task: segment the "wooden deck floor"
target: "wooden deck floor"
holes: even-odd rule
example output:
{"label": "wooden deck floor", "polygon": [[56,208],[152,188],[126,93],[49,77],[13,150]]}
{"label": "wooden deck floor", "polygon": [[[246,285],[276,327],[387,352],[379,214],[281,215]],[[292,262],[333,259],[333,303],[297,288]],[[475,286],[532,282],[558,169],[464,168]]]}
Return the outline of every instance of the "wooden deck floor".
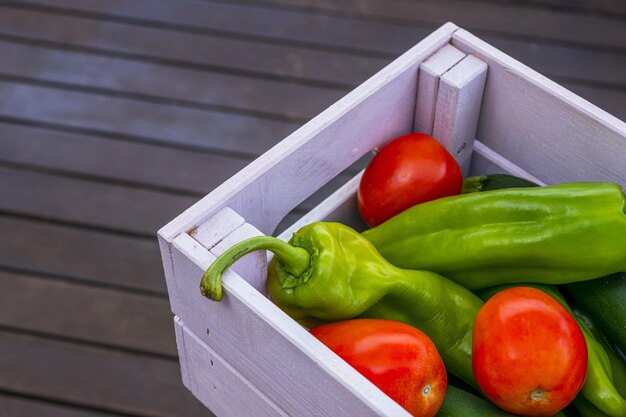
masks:
{"label": "wooden deck floor", "polygon": [[[455,22],[618,117],[626,121],[626,5],[621,0],[476,0],[439,1],[377,0],[25,0],[0,2],[0,416],[204,416],[211,415],[182,386],[177,358],[172,319],[155,234],[165,223],[445,21]],[[324,190],[297,209],[286,222],[316,203],[330,188]],[[338,177],[331,188],[349,178]]]}

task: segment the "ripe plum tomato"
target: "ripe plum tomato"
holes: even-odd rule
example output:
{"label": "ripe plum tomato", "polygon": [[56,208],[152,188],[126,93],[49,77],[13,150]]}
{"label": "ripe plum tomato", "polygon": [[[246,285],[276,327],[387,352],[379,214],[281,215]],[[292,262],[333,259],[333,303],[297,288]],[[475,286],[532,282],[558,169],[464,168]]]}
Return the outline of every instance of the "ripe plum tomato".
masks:
{"label": "ripe plum tomato", "polygon": [[581,389],[587,373],[587,348],[583,334],[574,319],[559,302],[538,289],[526,287],[512,287],[498,293],[488,300],[479,311],[475,321],[473,332],[472,362],[474,374],[481,390],[492,402],[510,413],[528,416],[552,416],[569,404]]}
{"label": "ripe plum tomato", "polygon": [[447,385],[447,376],[443,362],[431,339],[418,329],[397,321],[378,319],[351,319],[322,325],[311,330],[312,334],[344,360],[414,416],[431,417],[435,415],[443,403]]}
{"label": "ripe plum tomato", "polygon": [[449,152],[434,137],[421,133],[412,133],[397,138],[382,147],[366,167],[358,188],[358,207],[362,218],[368,226],[373,227],[417,204],[460,193],[462,188],[463,178],[459,165]]}

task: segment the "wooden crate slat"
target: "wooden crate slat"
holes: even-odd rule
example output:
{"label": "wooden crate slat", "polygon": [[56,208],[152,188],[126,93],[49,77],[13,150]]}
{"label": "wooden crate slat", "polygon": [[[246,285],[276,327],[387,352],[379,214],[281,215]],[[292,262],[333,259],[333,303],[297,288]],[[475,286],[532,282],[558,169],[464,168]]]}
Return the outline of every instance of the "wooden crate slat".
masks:
{"label": "wooden crate slat", "polygon": [[413,130],[416,132],[420,132],[432,135],[440,80],[441,76],[466,56],[466,55],[449,44],[444,46],[421,64],[419,68],[416,111],[415,120]]}
{"label": "wooden crate slat", "polygon": [[175,324],[178,343],[185,347],[186,368],[181,368],[188,370],[186,385],[195,396],[211,410],[220,416],[245,417],[255,415],[267,417],[285,417],[289,416],[279,406],[268,398],[227,362],[186,328],[181,319],[175,318]]}
{"label": "wooden crate slat", "polygon": [[116,347],[175,357],[176,350],[171,322],[171,315],[168,300],[138,294],[126,293],[122,291],[95,287],[29,275],[0,271],[0,292],[3,296],[3,301],[0,305],[0,326],[12,328]]}
{"label": "wooden crate slat", "polygon": [[147,415],[157,417],[176,417],[182,414],[190,416],[210,416],[209,411],[188,392],[180,382],[180,368],[176,361],[148,357],[19,334],[0,331],[0,389],[32,396],[52,397],[67,403],[136,415]]}
{"label": "wooden crate slat", "polygon": [[[407,412],[386,396],[342,360],[323,345],[234,272],[228,270],[222,279],[226,297],[219,303],[213,302],[200,295],[199,284],[202,274],[215,257],[185,233],[176,238],[171,249],[178,305],[173,306],[174,313],[181,318],[185,326],[289,415],[375,416],[379,415],[405,417]],[[344,379],[348,378],[351,382],[349,386]]]}
{"label": "wooden crate slat", "polygon": [[468,172],[473,145],[480,112],[484,86],[487,75],[487,66],[483,61],[469,54],[443,75],[440,80],[433,129],[433,135],[446,148],[459,164],[465,176]]}
{"label": "wooden crate slat", "polygon": [[[270,120],[236,114],[194,109],[116,97],[100,96],[83,92],[59,90],[59,89],[5,81],[0,81],[0,93],[4,99],[0,103],[0,116],[41,122],[120,135],[133,136],[160,143],[169,143],[198,148],[256,155],[268,149],[283,137],[297,128],[297,124]],[[63,103],[61,110],[58,103]]]}
{"label": "wooden crate slat", "polygon": [[487,80],[476,138],[500,155],[507,155],[512,162],[522,167],[532,175],[547,183],[574,181],[615,181],[624,186],[626,182],[626,171],[623,160],[626,132],[626,124],[509,57],[464,30],[458,30],[453,37],[452,44],[467,53],[475,53],[489,65],[489,76]]}
{"label": "wooden crate slat", "polygon": [[125,288],[147,291],[158,294],[165,294],[165,282],[156,241],[74,228],[4,216],[0,216],[0,226],[3,236],[11,236],[7,239],[0,239],[0,265],[21,270],[55,275]]}

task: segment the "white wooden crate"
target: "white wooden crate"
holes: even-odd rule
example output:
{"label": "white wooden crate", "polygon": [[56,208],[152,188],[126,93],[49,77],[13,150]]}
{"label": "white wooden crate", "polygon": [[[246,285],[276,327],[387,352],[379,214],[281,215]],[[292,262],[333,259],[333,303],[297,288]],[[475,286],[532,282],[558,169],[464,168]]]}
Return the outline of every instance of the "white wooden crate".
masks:
{"label": "white wooden crate", "polygon": [[[465,31],[448,22],[360,86],[284,140],[161,229],[158,235],[174,320],[184,385],[218,416],[409,416],[406,412],[271,303],[265,296],[264,284],[267,255],[262,251],[245,256],[223,277],[224,299],[220,303],[209,301],[200,294],[199,285],[202,273],[219,254],[236,242],[255,235],[271,234],[286,214],[340,172],[373,149],[402,134],[416,130],[432,133],[455,155],[468,174],[507,172],[543,183],[571,181],[615,181],[626,187],[626,124],[514,60]],[[355,197],[360,173],[279,236],[286,240],[299,226],[320,220],[336,220],[355,226],[359,224]]]}

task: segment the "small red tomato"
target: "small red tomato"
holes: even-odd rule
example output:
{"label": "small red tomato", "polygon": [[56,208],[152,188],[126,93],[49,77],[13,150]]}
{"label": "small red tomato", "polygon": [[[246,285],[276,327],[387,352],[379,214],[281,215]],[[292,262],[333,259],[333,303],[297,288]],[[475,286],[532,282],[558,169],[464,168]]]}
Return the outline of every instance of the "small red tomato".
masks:
{"label": "small red tomato", "polygon": [[462,188],[463,178],[459,165],[447,150],[433,137],[420,133],[412,133],[397,138],[388,143],[375,155],[366,168],[360,182],[358,190],[358,207],[362,218],[368,226],[373,227],[417,204],[460,193]]}
{"label": "small red tomato", "polygon": [[443,403],[447,385],[447,376],[443,362],[431,339],[418,329],[400,322],[380,319],[353,319],[322,325],[313,329],[311,333],[400,405],[414,416],[431,417],[435,415]]}
{"label": "small red tomato", "polygon": [[581,389],[587,373],[587,348],[583,334],[573,318],[560,303],[538,289],[526,287],[513,287],[500,292],[487,301],[479,311],[474,323],[472,358],[473,371],[480,388],[491,401],[508,412],[528,416],[552,416],[569,404]]}

